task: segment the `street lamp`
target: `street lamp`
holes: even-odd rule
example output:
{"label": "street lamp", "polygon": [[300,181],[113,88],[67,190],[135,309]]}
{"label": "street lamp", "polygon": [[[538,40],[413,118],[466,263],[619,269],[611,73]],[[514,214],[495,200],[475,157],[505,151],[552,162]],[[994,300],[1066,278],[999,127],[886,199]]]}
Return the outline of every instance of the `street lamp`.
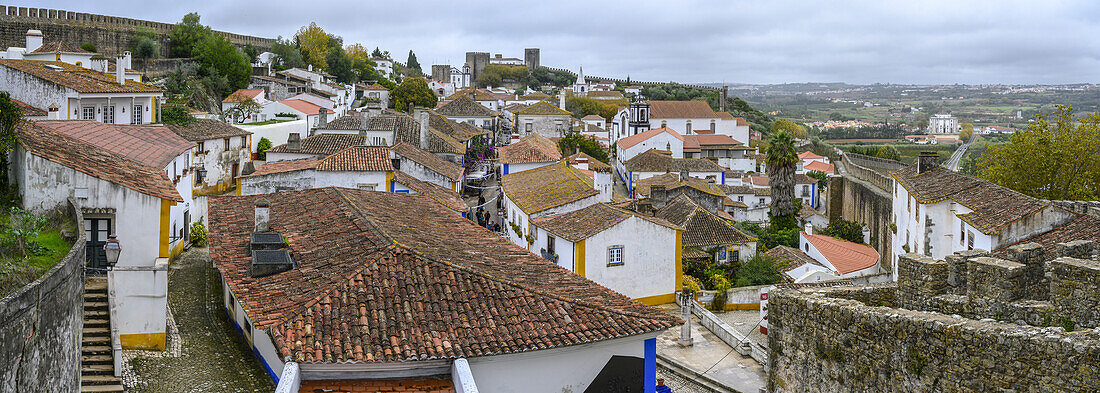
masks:
{"label": "street lamp", "polygon": [[117,263],[122,249],[116,235],[109,235],[104,246],[105,253],[108,267],[113,267]]}

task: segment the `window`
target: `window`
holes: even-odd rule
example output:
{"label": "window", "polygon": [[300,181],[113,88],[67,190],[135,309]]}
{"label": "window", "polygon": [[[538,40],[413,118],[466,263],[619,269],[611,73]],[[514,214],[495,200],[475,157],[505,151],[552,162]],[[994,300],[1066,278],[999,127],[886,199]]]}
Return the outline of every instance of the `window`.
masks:
{"label": "window", "polygon": [[692,128],[692,124],[690,120],[688,120],[686,121],[685,130],[685,134],[691,134]]}
{"label": "window", "polygon": [[914,219],[918,221],[919,224],[920,208],[920,203],[914,200]]}
{"label": "window", "polygon": [[728,262],[739,262],[740,258],[739,257],[739,250],[730,250],[728,256]]}
{"label": "window", "polygon": [[666,127],[667,123],[667,121],[663,121],[662,120],[661,125],[662,128]]}
{"label": "window", "polygon": [[373,184],[373,183],[369,184],[365,183],[359,183],[358,185],[357,183],[357,188],[361,190],[374,191],[376,188],[377,184]]}
{"label": "window", "polygon": [[623,265],[623,245],[617,245],[608,248],[608,266],[619,266]]}
{"label": "window", "polygon": [[229,151],[230,149],[230,138],[226,138],[222,141],[224,141],[224,151]]}
{"label": "window", "polygon": [[761,204],[765,204],[765,198],[759,198],[759,202],[757,203]]}
{"label": "window", "polygon": [[806,243],[804,246],[805,251],[808,252],[809,250],[809,243]]}
{"label": "window", "polygon": [[95,107],[90,106],[86,106],[82,108],[82,119],[85,120],[95,120]]}
{"label": "window", "polygon": [[197,144],[197,154],[204,154],[205,151],[204,146],[204,142],[202,141],[198,141]]}
{"label": "window", "polygon": [[560,131],[559,132],[563,130],[563,125],[562,121],[556,121],[555,123],[555,127],[556,131]]}
{"label": "window", "polygon": [[974,234],[972,231],[968,231],[968,235],[967,248],[969,250],[973,250],[974,248]]}
{"label": "window", "polygon": [[808,197],[810,194],[810,186],[808,185],[802,185],[802,196],[804,197]]}
{"label": "window", "polygon": [[963,244],[965,237],[965,226],[964,222],[960,219],[960,231],[959,244]]}
{"label": "window", "polygon": [[553,236],[548,235],[547,238],[547,245],[546,247],[547,253],[551,255],[556,254],[555,239]]}
{"label": "window", "polygon": [[115,124],[115,106],[103,106],[104,113],[103,122],[107,124]]}
{"label": "window", "polygon": [[525,126],[525,132],[530,133],[532,132],[533,128],[533,124],[531,123],[526,123]]}
{"label": "window", "polygon": [[143,117],[142,116],[142,105],[138,104],[133,106],[132,110],[131,119],[131,124],[142,124]]}
{"label": "window", "polygon": [[472,120],[467,120],[466,122],[471,125],[475,125],[475,120],[470,119]]}
{"label": "window", "polygon": [[737,198],[739,202],[744,202],[744,197],[743,195],[739,195]]}
{"label": "window", "polygon": [[483,123],[483,128],[491,128],[491,120],[484,120]]}

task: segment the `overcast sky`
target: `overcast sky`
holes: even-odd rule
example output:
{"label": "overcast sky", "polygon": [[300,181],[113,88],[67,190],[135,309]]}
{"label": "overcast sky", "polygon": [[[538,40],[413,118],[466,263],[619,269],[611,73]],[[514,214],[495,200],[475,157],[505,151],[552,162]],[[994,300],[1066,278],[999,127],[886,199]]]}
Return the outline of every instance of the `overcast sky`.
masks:
{"label": "overcast sky", "polygon": [[870,83],[1093,83],[1100,77],[1100,2],[1044,0],[982,1],[965,0],[849,1],[724,0],[708,1],[476,1],[304,1],[298,0],[137,2],[130,0],[25,2],[8,0],[8,4],[55,8],[177,23],[186,12],[199,11],[203,23],[219,30],[265,37],[292,36],[298,28],[312,21],[346,41],[389,50],[402,63],[412,48],[427,72],[432,64],[462,64],[466,51],[484,51],[522,59],[524,47],[540,47],[542,65],[574,69],[583,65],[585,74],[659,81],[753,83],[827,82]]}

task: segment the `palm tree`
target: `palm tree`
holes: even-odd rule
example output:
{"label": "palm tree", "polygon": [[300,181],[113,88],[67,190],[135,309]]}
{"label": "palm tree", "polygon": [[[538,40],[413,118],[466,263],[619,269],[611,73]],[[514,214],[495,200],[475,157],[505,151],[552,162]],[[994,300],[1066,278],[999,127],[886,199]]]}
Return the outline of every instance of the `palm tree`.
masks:
{"label": "palm tree", "polygon": [[794,196],[794,181],[796,166],[798,158],[791,135],[784,131],[779,131],[773,135],[766,151],[766,161],[772,200],[770,215],[771,224],[776,230],[793,228],[797,226],[795,218],[797,208]]}

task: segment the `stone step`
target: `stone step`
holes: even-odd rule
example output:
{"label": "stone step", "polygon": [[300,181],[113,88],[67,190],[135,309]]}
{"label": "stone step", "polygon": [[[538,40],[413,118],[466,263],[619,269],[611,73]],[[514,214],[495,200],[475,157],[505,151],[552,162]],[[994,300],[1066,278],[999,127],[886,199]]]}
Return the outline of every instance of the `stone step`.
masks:
{"label": "stone step", "polygon": [[92,335],[109,334],[109,328],[105,327],[84,327],[83,331],[84,335]]}
{"label": "stone step", "polygon": [[114,367],[113,369],[113,364],[86,364],[81,366],[81,371],[82,375],[99,375],[104,374],[113,375]]}
{"label": "stone step", "polygon": [[124,388],[120,385],[116,384],[114,385],[85,385],[81,386],[80,392],[85,393],[114,392],[124,392]]}
{"label": "stone step", "polygon": [[95,318],[91,318],[85,317],[83,324],[84,328],[91,327],[105,327],[109,328],[109,324],[110,324],[109,320],[105,319]]}
{"label": "stone step", "polygon": [[109,312],[104,310],[91,310],[85,309],[83,315],[84,319],[95,318],[109,318]]}
{"label": "stone step", "polygon": [[110,337],[107,335],[94,335],[90,336],[86,336],[82,337],[82,345],[92,345],[97,344],[106,345],[110,345]]}
{"label": "stone step", "polygon": [[85,292],[84,297],[85,301],[107,301],[107,293],[101,293]]}
{"label": "stone step", "polygon": [[119,379],[111,375],[81,375],[81,381],[82,385],[94,385],[115,384],[119,384]]}
{"label": "stone step", "polygon": [[111,352],[110,346],[102,345],[82,345],[82,352],[87,355],[98,353],[107,353]]}
{"label": "stone step", "polygon": [[109,364],[113,366],[113,357],[110,355],[82,355],[81,358],[82,365],[97,364]]}
{"label": "stone step", "polygon": [[84,302],[84,310],[107,310],[108,305],[107,302]]}

